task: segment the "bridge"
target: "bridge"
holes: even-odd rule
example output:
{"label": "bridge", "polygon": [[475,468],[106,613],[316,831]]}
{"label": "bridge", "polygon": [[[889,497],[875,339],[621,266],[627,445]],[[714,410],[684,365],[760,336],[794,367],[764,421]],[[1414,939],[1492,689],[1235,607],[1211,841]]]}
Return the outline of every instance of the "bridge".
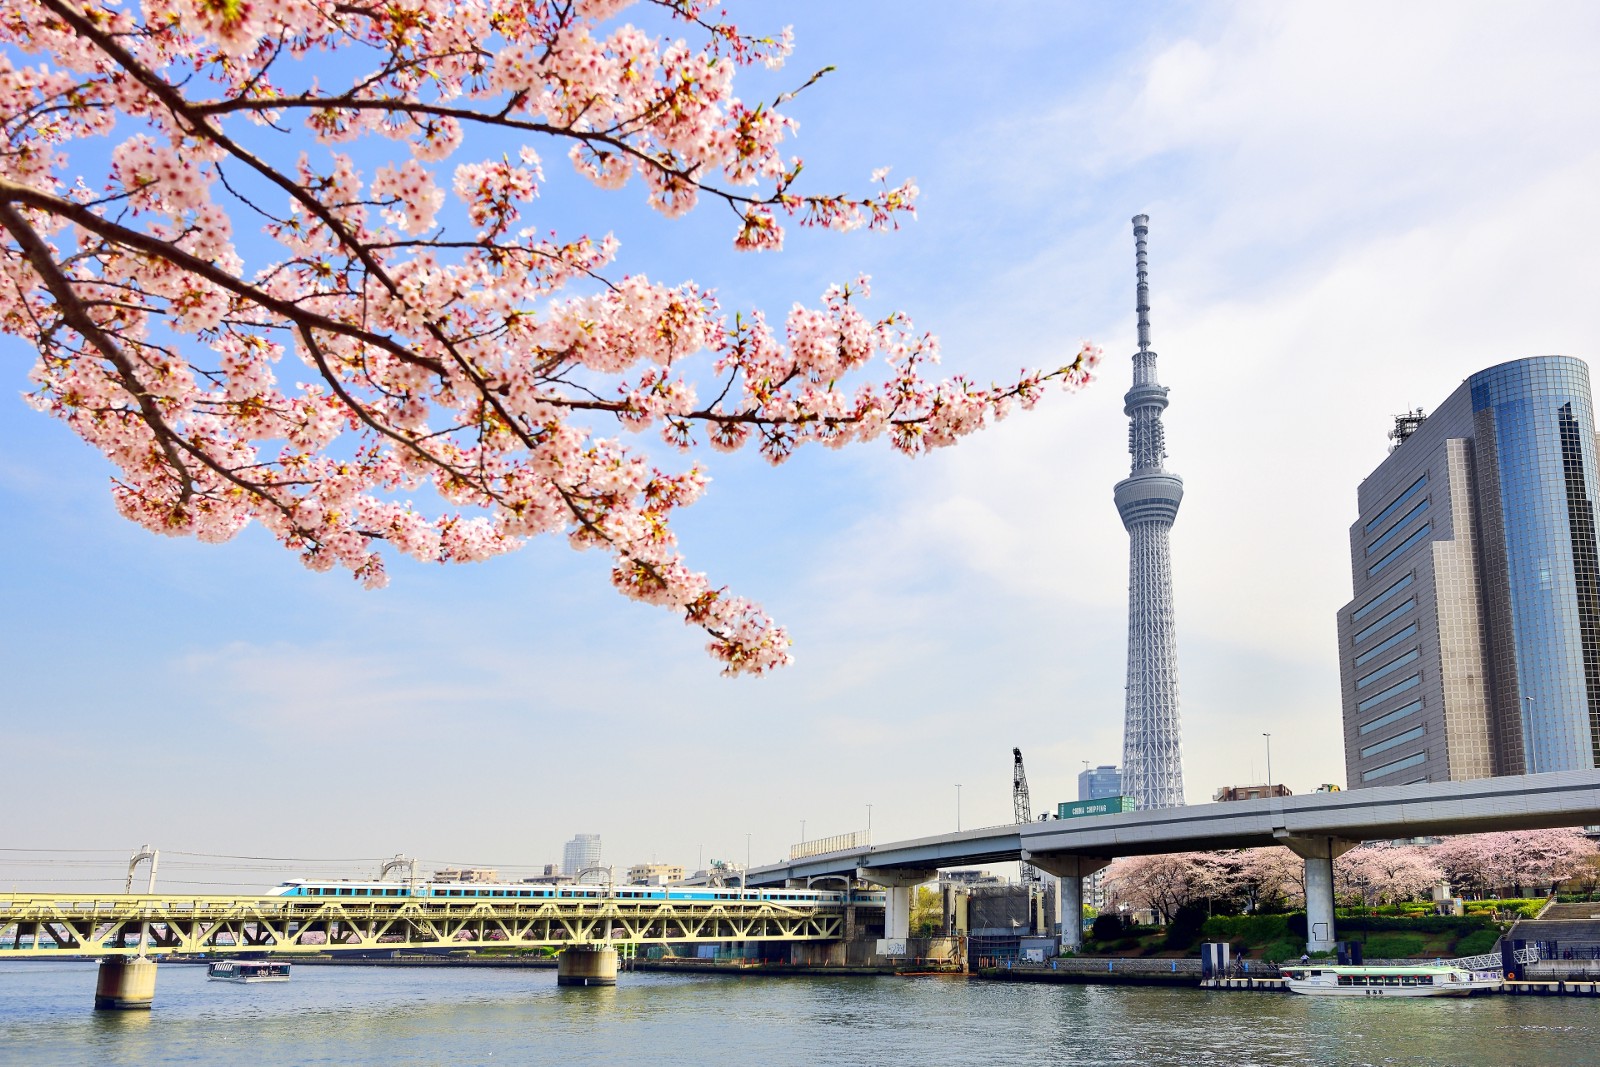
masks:
{"label": "bridge", "polygon": [[[1600,770],[1583,770],[1269,798],[996,827],[832,852],[750,870],[751,885],[805,884],[821,877],[855,877],[887,887],[885,937],[904,938],[909,932],[910,888],[934,878],[939,868],[1014,860],[1025,861],[1060,878],[1063,915],[1081,915],[1083,879],[1119,857],[1189,851],[1285,846],[1301,856],[1305,864],[1309,951],[1330,951],[1334,946],[1333,859],[1364,841],[1600,824]],[[1066,921],[1062,928],[1064,948],[1082,947],[1080,924]]]}
{"label": "bridge", "polygon": [[634,900],[623,898],[521,900],[509,898],[365,898],[14,893],[0,895],[0,958],[101,957],[97,1007],[148,1008],[153,998],[156,964],[147,955],[301,955],[368,950],[562,948],[559,977],[563,984],[612,984],[616,974],[615,944],[753,941],[833,941],[843,939],[846,905],[739,898],[708,901]]}

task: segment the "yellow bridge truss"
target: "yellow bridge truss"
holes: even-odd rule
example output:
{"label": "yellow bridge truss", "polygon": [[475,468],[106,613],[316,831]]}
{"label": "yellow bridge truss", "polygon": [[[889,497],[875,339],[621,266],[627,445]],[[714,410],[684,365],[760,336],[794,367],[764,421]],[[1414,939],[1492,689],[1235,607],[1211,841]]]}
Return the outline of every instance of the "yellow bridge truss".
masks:
{"label": "yellow bridge truss", "polygon": [[141,952],[175,955],[248,953],[309,954],[343,950],[508,948],[621,943],[836,940],[843,936],[844,910],[833,906],[798,906],[767,901],[536,900],[362,899],[140,895],[0,894],[0,958],[133,955]]}

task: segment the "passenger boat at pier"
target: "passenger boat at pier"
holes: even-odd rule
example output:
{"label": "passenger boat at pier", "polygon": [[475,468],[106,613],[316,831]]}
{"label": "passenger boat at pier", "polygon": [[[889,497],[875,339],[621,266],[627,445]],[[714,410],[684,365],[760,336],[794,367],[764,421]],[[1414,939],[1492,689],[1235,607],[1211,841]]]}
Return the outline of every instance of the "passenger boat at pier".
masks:
{"label": "passenger boat at pier", "polygon": [[1504,978],[1495,972],[1474,972],[1451,966],[1405,966],[1301,964],[1281,968],[1285,987],[1292,992],[1317,996],[1396,997],[1465,996],[1475,993],[1500,991]]}
{"label": "passenger boat at pier", "polygon": [[291,964],[280,961],[250,960],[223,960],[211,962],[207,971],[209,979],[242,983],[289,981]]}

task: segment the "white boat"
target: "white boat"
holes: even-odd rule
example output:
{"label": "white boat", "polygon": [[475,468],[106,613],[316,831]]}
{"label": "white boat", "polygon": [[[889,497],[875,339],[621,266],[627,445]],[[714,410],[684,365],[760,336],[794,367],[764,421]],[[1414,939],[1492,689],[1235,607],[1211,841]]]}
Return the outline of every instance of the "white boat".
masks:
{"label": "white boat", "polygon": [[1311,963],[1281,967],[1286,987],[1292,992],[1317,996],[1396,997],[1465,996],[1475,993],[1499,991],[1503,984],[1503,976],[1497,972],[1476,972],[1450,966],[1331,965]]}
{"label": "white boat", "polygon": [[208,979],[244,983],[288,981],[290,977],[290,963],[280,961],[247,960],[224,960],[212,962],[208,965]]}

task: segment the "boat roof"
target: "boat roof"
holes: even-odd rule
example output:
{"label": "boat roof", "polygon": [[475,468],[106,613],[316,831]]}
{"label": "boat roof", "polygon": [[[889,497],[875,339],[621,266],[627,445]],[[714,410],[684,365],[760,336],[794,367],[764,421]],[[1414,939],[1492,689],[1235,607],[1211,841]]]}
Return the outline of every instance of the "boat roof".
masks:
{"label": "boat roof", "polygon": [[1320,964],[1315,961],[1281,965],[1281,970],[1300,970],[1313,969],[1341,974],[1433,974],[1468,971],[1468,968],[1446,964],[1414,965],[1368,965]]}

